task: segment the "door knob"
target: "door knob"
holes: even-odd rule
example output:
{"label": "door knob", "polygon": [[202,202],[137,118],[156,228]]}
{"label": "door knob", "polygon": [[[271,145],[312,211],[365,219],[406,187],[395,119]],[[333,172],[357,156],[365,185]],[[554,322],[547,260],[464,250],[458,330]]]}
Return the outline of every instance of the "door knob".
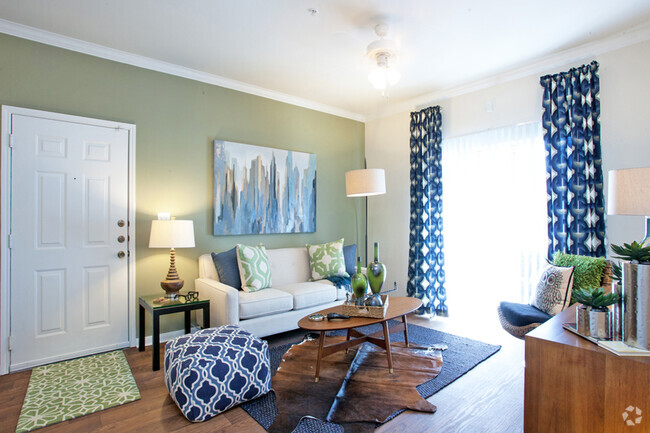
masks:
{"label": "door knob", "polygon": [[118,236],[117,240],[119,243],[123,243],[124,242],[126,238],[122,235]]}
{"label": "door knob", "polygon": [[127,254],[123,251],[119,251],[117,254],[117,257],[121,259],[125,257],[126,255]]}

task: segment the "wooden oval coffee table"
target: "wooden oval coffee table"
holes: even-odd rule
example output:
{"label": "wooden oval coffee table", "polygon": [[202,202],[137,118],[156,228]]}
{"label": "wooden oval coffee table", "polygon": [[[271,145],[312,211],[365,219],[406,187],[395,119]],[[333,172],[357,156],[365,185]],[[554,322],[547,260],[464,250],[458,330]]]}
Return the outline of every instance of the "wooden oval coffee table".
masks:
{"label": "wooden oval coffee table", "polygon": [[[310,321],[307,315],[297,323],[301,329],[320,332],[318,354],[315,375],[315,383],[319,380],[321,358],[366,342],[369,342],[385,350],[387,355],[389,373],[393,373],[390,345],[390,334],[403,331],[407,348],[409,346],[406,315],[420,307],[422,303],[421,299],[408,297],[390,297],[389,304],[384,318],[372,318],[352,317],[348,319],[341,319],[317,321]],[[340,330],[347,329],[347,336],[346,341],[324,346],[326,331]],[[369,335],[358,332],[355,328],[376,324],[381,323],[383,330]],[[336,306],[311,314],[320,314],[337,313],[342,314],[342,306]],[[401,317],[402,323],[388,328],[387,321]]]}

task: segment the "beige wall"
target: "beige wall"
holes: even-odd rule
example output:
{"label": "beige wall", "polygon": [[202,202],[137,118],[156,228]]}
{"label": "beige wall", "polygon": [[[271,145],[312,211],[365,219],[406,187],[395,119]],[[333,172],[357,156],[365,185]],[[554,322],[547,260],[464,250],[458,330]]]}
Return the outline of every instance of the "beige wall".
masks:
{"label": "beige wall", "polygon": [[[650,166],[650,79],[650,42],[646,42],[609,52],[595,58],[600,63],[601,141],[605,181],[609,169]],[[369,201],[369,240],[381,242],[381,258],[387,267],[389,283],[395,280],[404,294],[406,289],[408,258],[410,197],[409,134],[410,111],[366,122],[366,153],[369,167],[386,169],[387,191],[386,196],[371,197]],[[539,84],[539,76],[535,75],[487,88],[479,91],[432,103],[442,107],[442,127],[443,139],[525,122],[541,120],[542,112],[541,104],[542,90]],[[608,239],[612,244],[640,240],[644,233],[643,217],[627,216],[607,216]],[[547,73],[555,73],[583,63],[579,62]],[[492,112],[487,111],[488,103],[493,106]],[[421,107],[413,107],[412,112]]]}
{"label": "beige wall", "polygon": [[[260,242],[271,248],[326,242],[344,237],[347,243],[353,243],[357,235],[355,216],[359,214],[359,226],[363,231],[363,223],[357,203],[345,196],[344,171],[361,167],[364,153],[364,125],[358,122],[203,83],[101,59],[5,35],[0,36],[0,104],[4,104],[136,124],[136,274],[138,295],[163,293],[159,283],[165,276],[169,263],[169,251],[147,248],[151,221],[161,211],[169,212],[180,219],[193,219],[195,226],[196,248],[177,250],[177,269],[190,289],[198,273],[197,257],[203,253],[230,249],[237,243],[256,244]],[[248,236],[212,236],[213,177],[213,139],[219,139],[317,154],[317,233]],[[182,329],[182,315],[163,316],[161,332]]]}

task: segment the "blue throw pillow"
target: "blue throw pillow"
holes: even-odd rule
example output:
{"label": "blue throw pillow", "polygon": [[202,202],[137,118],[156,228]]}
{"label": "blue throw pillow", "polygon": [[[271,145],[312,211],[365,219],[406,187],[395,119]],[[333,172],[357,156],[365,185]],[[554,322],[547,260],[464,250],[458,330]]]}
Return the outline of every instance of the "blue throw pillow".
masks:
{"label": "blue throw pillow", "polygon": [[219,277],[219,281],[229,286],[242,290],[242,286],[240,276],[237,259],[236,247],[231,248],[233,249],[218,254],[212,253],[212,258]]}
{"label": "blue throw pillow", "polygon": [[356,271],[355,267],[356,263],[356,244],[345,246],[343,248],[343,252],[345,264],[346,271],[351,277]]}

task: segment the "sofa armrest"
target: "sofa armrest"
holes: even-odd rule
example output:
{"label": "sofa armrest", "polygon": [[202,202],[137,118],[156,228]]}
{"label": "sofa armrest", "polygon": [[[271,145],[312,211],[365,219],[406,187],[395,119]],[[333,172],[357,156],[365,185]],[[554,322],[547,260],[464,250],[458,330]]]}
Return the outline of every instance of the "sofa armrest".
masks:
{"label": "sofa armrest", "polygon": [[237,289],[212,279],[206,278],[199,278],[195,280],[195,290],[197,290],[201,298],[210,300],[210,326],[215,327],[230,324],[239,324],[239,293]]}

